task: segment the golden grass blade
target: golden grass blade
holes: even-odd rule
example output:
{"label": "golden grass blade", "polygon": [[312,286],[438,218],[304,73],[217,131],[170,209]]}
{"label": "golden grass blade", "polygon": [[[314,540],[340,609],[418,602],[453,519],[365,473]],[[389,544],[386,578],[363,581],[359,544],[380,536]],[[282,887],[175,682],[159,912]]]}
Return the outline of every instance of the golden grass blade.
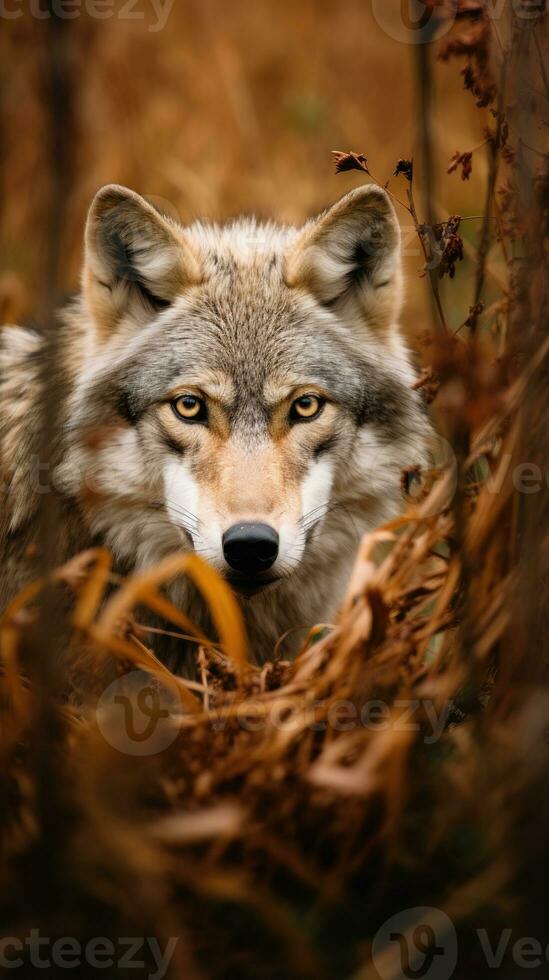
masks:
{"label": "golden grass blade", "polygon": [[106,549],[98,549],[90,555],[90,559],[95,559],[95,565],[91,574],[86,578],[79,595],[73,612],[72,619],[74,626],[78,629],[86,630],[95,617],[104,594],[112,564],[112,556]]}
{"label": "golden grass blade", "polygon": [[7,624],[9,625],[16,615],[30,602],[38,595],[47,582],[43,577],[32,582],[21,591],[8,605],[3,613],[0,617],[0,629]]}
{"label": "golden grass blade", "polygon": [[120,659],[127,660],[135,666],[148,672],[159,678],[184,701],[185,705],[191,712],[196,713],[201,710],[201,704],[190,692],[183,681],[177,677],[142,644],[137,640],[133,643],[106,631],[102,627],[93,625],[88,629],[88,634],[96,643],[98,647],[106,649]]}
{"label": "golden grass blade", "polygon": [[230,659],[240,676],[247,665],[247,644],[242,615],[231,590],[221,577],[196,554],[177,554],[168,557],[155,568],[132,576],[106,606],[99,623],[102,631],[108,633],[116,629],[116,624],[128,616],[134,606],[140,603],[148,605],[183,629],[196,635],[204,645],[208,645],[208,641],[188,618],[155,590],[183,572],[196,584],[208,602],[223,650]]}
{"label": "golden grass blade", "polygon": [[208,565],[197,555],[193,553],[188,556],[186,572],[200,590],[208,602],[220,640],[221,647],[232,662],[238,675],[242,676],[248,663],[247,640],[243,617],[237,602],[227,583]]}

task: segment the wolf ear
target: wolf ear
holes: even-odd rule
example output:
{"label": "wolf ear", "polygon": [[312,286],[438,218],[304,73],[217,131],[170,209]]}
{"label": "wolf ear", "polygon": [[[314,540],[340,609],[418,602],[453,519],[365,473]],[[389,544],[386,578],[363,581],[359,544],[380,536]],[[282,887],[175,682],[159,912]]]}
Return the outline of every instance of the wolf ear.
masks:
{"label": "wolf ear", "polygon": [[383,324],[394,318],[400,305],[400,230],[393,206],[386,192],[376,185],[365,185],[352,191],[304,227],[292,244],[286,257],[286,281],[289,286],[307,288],[323,304],[330,305],[353,298],[357,299],[364,315]]}
{"label": "wolf ear", "polygon": [[184,235],[139,195],[119,185],[106,185],[96,195],[89,210],[85,236],[84,294],[100,335],[107,336],[125,315],[137,325],[148,321],[154,311],[167,307],[185,287],[201,280],[199,263]]}

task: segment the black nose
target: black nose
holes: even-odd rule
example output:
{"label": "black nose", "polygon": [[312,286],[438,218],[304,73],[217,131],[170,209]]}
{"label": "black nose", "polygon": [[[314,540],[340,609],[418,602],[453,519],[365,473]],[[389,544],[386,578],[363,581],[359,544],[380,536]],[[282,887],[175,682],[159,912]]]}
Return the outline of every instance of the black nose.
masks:
{"label": "black nose", "polygon": [[245,575],[254,575],[267,570],[274,564],[278,555],[279,537],[276,531],[267,524],[247,522],[233,525],[223,535],[222,542],[224,557],[231,568]]}

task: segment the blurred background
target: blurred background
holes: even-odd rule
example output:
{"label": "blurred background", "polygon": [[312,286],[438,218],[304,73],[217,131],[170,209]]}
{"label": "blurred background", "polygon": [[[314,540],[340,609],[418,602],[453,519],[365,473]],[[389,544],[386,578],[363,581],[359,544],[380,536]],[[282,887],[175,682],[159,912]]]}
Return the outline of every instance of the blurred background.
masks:
{"label": "blurred background", "polygon": [[[417,122],[414,110],[416,46],[403,40],[400,5],[359,0],[297,0],[283,5],[272,0],[186,0],[105,4],[70,0],[71,17],[61,23],[71,105],[63,104],[59,153],[67,156],[63,182],[63,219],[54,233],[62,235],[59,257],[60,287],[68,292],[77,288],[85,214],[95,190],[106,182],[121,182],[151,197],[186,224],[198,216],[224,220],[243,212],[292,223],[301,222],[368,177],[357,172],[335,176],[331,150],[352,150],[365,153],[374,178],[382,184],[392,175],[397,161],[418,152]],[[0,54],[2,79],[1,154],[2,206],[0,304],[3,323],[38,315],[37,292],[47,272],[48,211],[51,207],[51,106],[51,25],[37,0],[10,0],[11,17],[3,21]],[[445,173],[452,155],[482,142],[482,115],[464,89],[458,65],[434,63],[432,120],[437,186],[431,189],[436,216],[481,214],[486,165],[484,149],[475,154],[471,181]],[[399,209],[405,235],[407,285],[405,325],[412,338],[424,331],[430,310],[427,280],[420,277],[423,260],[407,211]],[[456,289],[449,291],[448,320],[457,327],[467,315],[472,291],[468,285],[480,222],[475,219],[462,224],[467,254],[460,270],[462,307]],[[405,179],[399,176],[390,182],[395,195],[405,198]]]}

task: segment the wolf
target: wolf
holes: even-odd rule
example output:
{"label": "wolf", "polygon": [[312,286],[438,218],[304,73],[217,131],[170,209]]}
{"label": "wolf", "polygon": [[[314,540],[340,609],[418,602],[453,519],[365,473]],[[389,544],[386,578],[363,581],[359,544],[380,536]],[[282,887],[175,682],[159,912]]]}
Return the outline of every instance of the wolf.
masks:
{"label": "wolf", "polygon": [[[241,607],[253,655],[260,662],[272,657],[277,641],[285,635],[284,654],[294,655],[309,627],[332,621],[343,596],[360,537],[403,509],[402,469],[427,465],[430,424],[415,385],[416,375],[399,324],[403,295],[399,223],[388,194],[374,184],[358,187],[299,229],[242,217],[222,226],[201,221],[184,228],[131,189],[109,184],[95,195],[87,219],[81,292],[58,316],[55,377],[43,373],[44,339],[37,330],[13,326],[2,329],[0,351],[0,450],[4,502],[0,526],[0,598],[2,607],[32,576],[32,549],[43,492],[53,492],[60,501],[65,529],[60,558],[96,544],[110,549],[122,574],[147,568],[173,552],[194,550],[227,579]],[[208,609],[192,586],[178,579],[170,595],[203,631],[212,628]],[[40,459],[39,431],[44,397],[56,399],[57,432],[49,470]],[[181,642],[158,636],[153,649],[175,670],[188,671],[189,652]]]}

